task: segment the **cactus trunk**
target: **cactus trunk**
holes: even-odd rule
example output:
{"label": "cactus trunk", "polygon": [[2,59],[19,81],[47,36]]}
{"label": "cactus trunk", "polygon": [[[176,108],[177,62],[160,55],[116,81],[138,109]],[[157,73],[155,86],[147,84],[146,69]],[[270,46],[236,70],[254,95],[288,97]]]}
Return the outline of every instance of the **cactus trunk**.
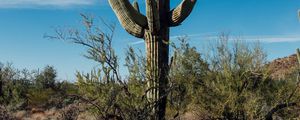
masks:
{"label": "cactus trunk", "polygon": [[148,32],[146,32],[145,36],[147,55],[147,80],[149,92],[147,94],[147,98],[148,98],[150,102],[155,102],[154,106],[152,106],[155,119],[163,119],[165,114],[165,109],[166,105],[167,95],[166,91],[168,79],[167,78],[168,70],[169,48],[168,44],[164,43],[161,36],[154,35]]}
{"label": "cactus trunk", "polygon": [[168,73],[169,49],[169,28],[180,25],[190,14],[197,0],[183,0],[177,7],[170,11],[170,0],[145,0],[146,6],[146,17],[140,13],[137,1],[135,1],[133,5],[129,4],[129,0],[108,0],[111,6],[119,20],[124,29],[130,34],[138,38],[142,38],[145,40],[147,53],[147,75],[148,89],[147,96],[151,103],[156,103],[153,110],[155,118],[153,119],[164,119],[167,100],[167,93],[166,91],[168,83],[168,79],[167,77]]}
{"label": "cactus trunk", "polygon": [[[167,0],[159,0],[158,2],[157,0],[157,5],[158,9],[157,9],[159,21],[152,21],[154,22],[158,22],[153,28],[146,31],[144,37],[146,45],[147,55],[147,60],[148,66],[147,64],[148,69],[147,74],[148,78],[147,83],[148,81],[148,89],[151,89],[150,90],[147,97],[151,101],[156,103],[153,110],[154,115],[155,119],[164,119],[167,100],[167,94],[166,90],[168,81],[168,76],[167,78],[168,73],[169,65],[168,67],[169,57],[169,37],[168,14],[169,10],[170,12],[169,1]],[[155,27],[159,27],[160,28],[155,28]],[[153,31],[156,30],[158,31]]]}

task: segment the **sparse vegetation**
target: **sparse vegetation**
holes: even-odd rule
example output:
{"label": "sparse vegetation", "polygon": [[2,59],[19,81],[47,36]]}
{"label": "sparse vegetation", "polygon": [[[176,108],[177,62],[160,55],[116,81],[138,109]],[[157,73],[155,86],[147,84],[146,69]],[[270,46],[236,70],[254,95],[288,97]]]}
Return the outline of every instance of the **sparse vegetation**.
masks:
{"label": "sparse vegetation", "polygon": [[[23,117],[28,117],[35,118],[40,115],[50,119],[95,119],[140,120],[153,119],[157,117],[152,111],[157,106],[158,100],[153,102],[148,100],[147,95],[149,91],[147,84],[147,59],[135,49],[131,47],[127,50],[124,67],[127,67],[129,73],[128,76],[122,76],[119,68],[122,66],[112,44],[114,30],[115,28],[114,24],[109,24],[105,23],[107,29],[103,30],[88,16],[82,15],[86,30],[69,30],[65,31],[57,30],[57,34],[52,38],[71,41],[87,48],[87,53],[85,57],[98,63],[97,67],[89,73],[76,73],[76,82],[59,81],[56,77],[56,70],[51,66],[47,66],[41,71],[18,70],[10,64],[0,64],[0,105],[6,107],[0,107],[0,119],[13,119]],[[271,63],[266,60],[267,55],[259,43],[250,43],[240,40],[233,41],[229,40],[229,35],[225,34],[221,34],[217,40],[205,48],[208,52],[200,53],[196,47],[190,45],[186,37],[177,38],[179,42],[171,43],[173,53],[170,57],[169,72],[167,76],[169,81],[165,89],[167,101],[165,119],[221,119],[228,120],[235,119],[239,120],[250,119],[299,119],[300,115],[299,111],[300,93],[298,76],[300,68],[298,62],[293,62],[295,67],[288,75],[278,78],[271,76],[275,72],[269,69]],[[24,111],[21,116],[19,111]],[[110,32],[103,32],[106,30]]]}

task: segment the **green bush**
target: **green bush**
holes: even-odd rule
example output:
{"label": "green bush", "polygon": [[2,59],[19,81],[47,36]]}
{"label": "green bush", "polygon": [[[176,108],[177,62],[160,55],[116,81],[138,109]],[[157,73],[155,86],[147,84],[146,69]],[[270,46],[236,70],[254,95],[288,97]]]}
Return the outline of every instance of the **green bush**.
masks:
{"label": "green bush", "polygon": [[28,98],[28,105],[34,107],[43,107],[48,103],[49,99],[54,96],[55,93],[56,95],[55,91],[54,91],[51,89],[42,89],[44,90],[36,89],[30,89],[29,93],[27,94]]}

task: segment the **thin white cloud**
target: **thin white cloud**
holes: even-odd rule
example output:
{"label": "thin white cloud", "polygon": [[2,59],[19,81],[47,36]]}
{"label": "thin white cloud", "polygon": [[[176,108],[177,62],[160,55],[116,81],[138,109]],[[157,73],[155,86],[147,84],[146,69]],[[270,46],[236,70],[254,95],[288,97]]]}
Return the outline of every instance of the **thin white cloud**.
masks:
{"label": "thin white cloud", "polygon": [[135,42],[129,43],[129,45],[136,45],[144,43],[144,40],[140,40]]}
{"label": "thin white cloud", "polygon": [[283,42],[295,42],[300,41],[300,35],[272,35],[270,36],[247,36],[246,35],[245,40],[258,40],[262,42],[272,43]]}
{"label": "thin white cloud", "polygon": [[52,7],[67,7],[83,5],[91,5],[97,2],[95,1],[97,0],[0,0],[0,8],[20,8],[37,7],[47,7],[45,6]]}
{"label": "thin white cloud", "polygon": [[[249,35],[247,36],[230,36],[229,40],[236,40],[237,38],[241,40],[244,40],[250,42],[259,41],[265,43],[272,43],[289,42],[296,42],[300,41],[300,35]],[[182,35],[170,36],[171,40],[173,40],[179,37],[186,36],[191,40],[215,40],[219,39],[219,36],[217,35],[211,35],[214,33],[207,33],[205,34],[198,34]],[[130,43],[129,45],[136,45],[144,43],[144,41],[142,40],[139,41]]]}
{"label": "thin white cloud", "polygon": [[[178,35],[170,36],[171,41],[172,40],[176,39],[180,37],[184,37],[185,36],[192,39],[195,38],[207,38],[211,36],[211,34],[216,34],[212,32],[209,33],[197,34],[182,35]],[[144,43],[144,40],[138,40],[138,41],[130,43],[128,44],[131,45],[136,45]]]}
{"label": "thin white cloud", "polygon": [[[288,42],[295,42],[300,41],[300,35],[250,35],[248,36],[232,36],[228,39],[231,40],[236,40],[237,38],[241,40],[244,40],[249,42],[254,41],[258,41],[266,43],[271,43]],[[201,38],[197,38],[195,39],[210,40],[215,40],[219,38],[218,36],[209,36],[211,37]]]}

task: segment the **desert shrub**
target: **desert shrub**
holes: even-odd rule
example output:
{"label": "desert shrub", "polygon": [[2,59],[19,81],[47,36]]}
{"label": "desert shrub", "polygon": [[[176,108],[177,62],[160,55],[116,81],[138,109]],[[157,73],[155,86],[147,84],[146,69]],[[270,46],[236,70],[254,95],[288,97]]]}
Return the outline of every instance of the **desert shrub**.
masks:
{"label": "desert shrub", "polygon": [[30,106],[37,107],[41,107],[45,106],[51,97],[54,97],[55,93],[56,95],[55,91],[54,91],[51,89],[42,89],[44,90],[36,89],[30,89],[29,93],[27,94],[28,98],[28,105]]}
{"label": "desert shrub", "polygon": [[[299,93],[297,80],[293,78],[282,80],[274,80],[270,78],[266,65],[266,54],[259,43],[248,43],[241,40],[231,41],[228,35],[222,34],[217,41],[207,47],[208,52],[204,54],[200,54],[196,48],[189,45],[185,38],[180,38],[181,42],[179,46],[173,45],[174,53],[171,60],[169,76],[169,86],[166,88],[168,97],[167,118],[172,119],[172,118],[179,119],[187,113],[191,113],[198,115],[199,119],[268,119],[273,116],[279,117],[284,119],[292,118],[297,115],[290,114],[289,110],[285,110],[285,108],[293,108],[299,99]],[[150,103],[146,98],[146,91],[147,93],[145,78],[145,57],[137,54],[133,48],[129,48],[127,53],[125,66],[128,68],[129,76],[125,79],[120,75],[118,58],[112,45],[112,39],[114,31],[114,24],[105,24],[108,28],[108,33],[96,25],[92,18],[82,15],[85,27],[84,31],[75,29],[65,31],[57,30],[57,36],[51,38],[71,41],[87,48],[87,53],[85,57],[98,63],[97,67],[89,73],[77,73],[77,80],[75,84],[78,88],[78,94],[72,95],[77,97],[83,102],[87,103],[91,106],[89,110],[94,113],[100,119],[152,119],[151,111],[153,106],[157,103]]]}
{"label": "desert shrub", "polygon": [[57,74],[55,69],[53,68],[55,67],[50,66],[46,66],[41,73],[37,73],[36,78],[35,76],[35,81],[34,81],[36,85],[34,86],[37,87],[40,89],[49,89],[47,88],[55,89],[56,85],[55,87],[56,82],[55,84],[56,80],[55,81],[56,77],[56,73]]}
{"label": "desert shrub", "polygon": [[[109,29],[102,29],[96,25],[94,20],[88,16],[82,15],[84,24],[84,30],[68,30],[65,32],[61,32],[61,29],[56,31],[58,34],[51,38],[73,41],[71,42],[82,45],[87,48],[87,53],[85,57],[98,63],[98,67],[91,71],[91,73],[77,73],[77,79],[76,84],[78,88],[78,95],[75,95],[82,101],[87,103],[91,105],[90,111],[94,113],[97,118],[102,119],[150,119],[151,115],[150,114],[154,103],[149,103],[145,96],[146,89],[145,88],[145,83],[143,77],[143,61],[137,60],[138,59],[134,51],[128,51],[128,55],[126,59],[128,68],[130,69],[130,74],[128,79],[123,79],[119,71],[119,63],[118,58],[112,46],[112,39],[115,27],[114,28],[114,24],[103,23]],[[140,65],[136,65],[137,63],[141,63]],[[103,32],[107,30],[109,32]]]}
{"label": "desert shrub", "polygon": [[1,98],[1,103],[3,103],[8,104],[14,96],[13,93],[13,89],[14,89],[13,85],[15,82],[16,77],[17,73],[17,71],[13,68],[11,64],[5,64],[7,65],[2,65],[1,70],[1,80],[2,84],[1,88],[2,93]]}
{"label": "desert shrub", "polygon": [[[198,106],[194,109],[202,115],[205,115],[212,119],[263,119],[277,106],[281,104],[288,104],[291,102],[295,101],[299,98],[297,94],[290,95],[294,92],[289,88],[294,88],[298,87],[295,80],[277,81],[270,78],[265,66],[267,62],[266,59],[266,54],[258,43],[251,44],[241,40],[233,41],[229,41],[229,35],[221,35],[219,40],[214,43],[215,46],[210,46],[209,53],[205,55],[208,65],[209,63],[209,69],[203,79],[203,84],[199,86],[198,92],[195,92],[194,96],[199,96],[194,99],[194,106]],[[287,99],[286,96],[290,96],[291,99]],[[281,117],[285,119],[285,116]]]}
{"label": "desert shrub", "polygon": [[63,95],[72,94],[76,94],[78,92],[78,88],[75,84],[68,81],[63,81],[61,82],[57,82],[56,85],[55,91],[56,91],[61,94]]}
{"label": "desert shrub", "polygon": [[4,106],[0,106],[0,120],[15,120],[16,119]]}
{"label": "desert shrub", "polygon": [[145,97],[144,90],[145,92],[145,84],[140,81],[135,80],[127,83],[125,89],[123,85],[116,83],[107,83],[103,81],[97,77],[93,74],[85,75],[81,74],[77,74],[77,80],[76,84],[78,85],[79,89],[79,93],[84,99],[83,101],[90,104],[91,106],[89,110],[93,113],[95,113],[95,116],[100,119],[150,119],[151,116],[150,111],[149,104]]}
{"label": "desert shrub", "polygon": [[60,110],[61,112],[61,113],[58,119],[61,120],[77,120],[78,116],[79,116],[80,112],[79,104],[73,103],[75,104],[71,104],[67,106]]}
{"label": "desert shrub", "polygon": [[1,83],[0,88],[1,88],[0,103],[6,106],[11,110],[25,109],[29,107],[39,106],[48,108],[55,107],[62,107],[65,105],[69,104],[74,101],[72,99],[68,102],[63,102],[66,94],[70,93],[76,93],[77,89],[75,85],[71,83],[63,81],[64,82],[59,82],[56,78],[56,70],[50,66],[46,66],[40,73],[38,70],[34,70],[30,71],[26,69],[17,69],[12,66],[12,64],[0,64],[0,79]]}
{"label": "desert shrub", "polygon": [[[229,41],[229,35],[221,35],[219,39],[213,45],[208,48],[209,53],[206,54],[206,58],[209,65],[209,70],[207,74],[204,79],[203,87],[200,88],[197,95],[202,96],[196,100],[200,103],[200,107],[203,111],[208,110],[206,113],[210,113],[211,118],[234,119],[259,119],[257,114],[263,114],[261,110],[265,106],[261,102],[261,96],[257,93],[263,82],[269,80],[265,72],[263,67],[266,62],[266,55],[259,45],[255,44],[251,45],[247,43],[242,43],[245,41]],[[261,108],[254,108],[259,107]]]}
{"label": "desert shrub", "polygon": [[32,77],[30,72],[29,71],[25,69],[21,70],[16,69],[12,67],[12,64],[6,64],[0,68],[0,72],[2,84],[2,95],[0,96],[0,100],[2,104],[10,106],[9,108],[14,109],[24,108],[25,104],[26,106],[27,99],[26,95],[31,85],[31,80],[30,82],[31,77]]}
{"label": "desert shrub", "polygon": [[171,61],[170,68],[170,74],[169,81],[171,89],[169,96],[169,103],[168,112],[170,116],[173,116],[177,114],[183,114],[188,111],[189,111],[189,106],[196,97],[195,94],[198,90],[200,86],[201,88],[203,84],[203,79],[206,74],[208,70],[208,65],[202,58],[201,54],[197,51],[195,47],[191,47],[189,43],[187,41],[187,37],[180,37],[179,39],[178,37],[179,45],[172,44],[174,53],[174,54]]}

